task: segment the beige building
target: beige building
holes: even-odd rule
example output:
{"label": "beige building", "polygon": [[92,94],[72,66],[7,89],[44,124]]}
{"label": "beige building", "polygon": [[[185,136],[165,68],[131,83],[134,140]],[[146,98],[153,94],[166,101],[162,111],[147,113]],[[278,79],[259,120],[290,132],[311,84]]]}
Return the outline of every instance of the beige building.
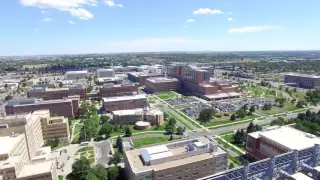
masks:
{"label": "beige building", "polygon": [[145,109],[139,108],[138,109],[124,110],[112,111],[113,116],[113,120],[115,124],[134,124],[139,121],[143,121],[150,122],[151,125],[158,125],[162,124],[164,120],[164,116],[162,111],[155,109],[143,108]]}
{"label": "beige building", "polygon": [[0,179],[3,180],[58,180],[56,169],[56,162],[54,159],[34,162],[29,157],[30,152],[27,151],[31,149],[29,149],[27,143],[26,136],[23,134],[14,134],[14,133],[9,136],[4,136],[0,137],[0,144],[2,144],[0,147]]}
{"label": "beige building", "polygon": [[70,133],[68,119],[63,116],[51,117],[50,115],[50,111],[48,110],[37,110],[39,111],[35,111],[31,114],[34,116],[39,116],[41,124],[42,133],[43,137],[43,140],[56,139],[56,138],[59,139],[59,142],[64,143],[69,143],[70,137]]}
{"label": "beige building", "polygon": [[192,139],[164,144],[150,147],[125,151],[124,159],[126,175],[128,180],[186,180],[184,179],[193,180],[217,173],[227,170],[227,153],[218,147],[217,143],[212,142],[205,138],[199,138],[197,139]]}

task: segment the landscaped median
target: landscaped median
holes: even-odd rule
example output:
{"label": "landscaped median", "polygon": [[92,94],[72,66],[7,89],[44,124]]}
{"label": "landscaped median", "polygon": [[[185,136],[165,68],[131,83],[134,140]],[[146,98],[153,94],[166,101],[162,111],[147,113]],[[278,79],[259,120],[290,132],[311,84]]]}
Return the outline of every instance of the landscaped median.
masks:
{"label": "landscaped median", "polygon": [[[253,119],[261,120],[265,119],[265,118],[255,115],[251,116],[249,116],[245,118],[241,119],[238,119],[234,121],[230,121],[232,120],[225,122],[224,120],[224,123],[220,123],[219,125],[219,123],[216,125],[210,126],[207,128],[212,129],[219,128],[233,125],[245,123],[249,122],[255,120]],[[218,120],[217,122],[219,122]]]}
{"label": "landscaped median", "polygon": [[148,137],[146,138],[137,139],[133,140],[134,147],[136,148],[140,148],[140,147],[159,143],[167,142],[169,141],[169,137]]}
{"label": "landscaped median", "polygon": [[95,161],[95,159],[94,148],[90,146],[88,147],[84,147],[78,150],[75,154],[77,156],[79,156],[79,158],[84,157],[89,160],[90,163],[94,163]]}

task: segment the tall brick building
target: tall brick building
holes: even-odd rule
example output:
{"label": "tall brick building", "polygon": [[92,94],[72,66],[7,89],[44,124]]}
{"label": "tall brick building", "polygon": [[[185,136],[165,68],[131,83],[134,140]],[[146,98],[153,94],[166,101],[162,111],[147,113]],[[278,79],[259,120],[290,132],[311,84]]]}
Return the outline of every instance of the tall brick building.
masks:
{"label": "tall brick building", "polygon": [[143,108],[148,105],[148,103],[146,95],[142,94],[138,94],[140,95],[127,96],[113,97],[107,98],[103,98],[103,105],[106,112],[109,112],[118,110],[135,109],[139,108]]}
{"label": "tall brick building", "polygon": [[103,97],[108,97],[121,96],[125,96],[134,95],[138,94],[138,85],[137,83],[123,84],[115,84],[110,83],[103,85],[100,89],[100,96]]}
{"label": "tall brick building", "polygon": [[195,95],[208,100],[215,100],[231,98],[241,96],[238,92],[239,90],[237,86],[233,86],[232,84],[217,80],[211,78],[214,73],[212,69],[206,69],[199,67],[195,66],[179,65],[173,65],[168,67],[167,72],[168,77],[174,77],[178,79],[181,83],[181,89],[187,92],[189,92]]}
{"label": "tall brick building", "polygon": [[181,86],[180,81],[176,78],[161,77],[157,77],[155,78],[148,78],[145,83],[147,89],[154,93],[157,92],[175,91],[176,91],[180,90]]}
{"label": "tall brick building", "polygon": [[74,97],[72,98],[67,99],[51,100],[45,101],[41,99],[37,99],[31,98],[27,99],[9,100],[6,106],[5,107],[6,114],[10,115],[17,114],[22,114],[44,109],[49,109],[51,113],[55,114],[59,116],[73,117],[77,116],[78,112],[79,102],[79,98]]}
{"label": "tall brick building", "polygon": [[34,87],[30,89],[29,90],[27,93],[27,97],[30,98],[37,98],[45,100],[51,100],[67,98],[69,96],[73,96],[77,95],[80,96],[81,100],[85,100],[87,98],[86,95],[86,88],[85,88],[81,85],[74,85],[67,88],[56,88],[38,87]]}

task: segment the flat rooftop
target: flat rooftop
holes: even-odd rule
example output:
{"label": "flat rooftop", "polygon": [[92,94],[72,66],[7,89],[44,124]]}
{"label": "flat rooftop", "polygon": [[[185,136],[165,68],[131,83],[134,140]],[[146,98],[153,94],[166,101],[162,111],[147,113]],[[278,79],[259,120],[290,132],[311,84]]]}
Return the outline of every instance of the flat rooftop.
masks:
{"label": "flat rooftop", "polygon": [[308,133],[303,132],[294,128],[290,127],[283,126],[272,130],[267,131],[263,131],[260,133],[260,137],[263,137],[282,145],[292,150],[301,150],[307,148],[313,147],[316,144],[320,144],[320,138],[317,137]]}
{"label": "flat rooftop", "polygon": [[127,73],[136,77],[145,76],[161,76],[164,74],[160,73],[152,73],[138,72],[129,72],[131,73]]}
{"label": "flat rooftop", "polygon": [[118,84],[109,83],[105,84],[101,87],[103,88],[107,88],[122,87],[132,87],[137,86],[137,83],[132,83],[122,84]]}
{"label": "flat rooftop", "polygon": [[311,178],[308,176],[300,172],[292,175],[290,176],[296,180],[313,180],[313,178]]}
{"label": "flat rooftop", "polygon": [[156,77],[152,78],[148,78],[147,80],[153,83],[157,83],[170,82],[178,82],[180,81],[176,78],[161,77]]}
{"label": "flat rooftop", "polygon": [[19,134],[21,135],[11,136],[4,136],[0,137],[0,144],[3,144],[0,147],[0,155],[4,154],[8,154],[11,149],[16,145],[21,138],[23,138],[23,134]]}
{"label": "flat rooftop", "polygon": [[145,94],[140,94],[138,95],[125,96],[113,97],[103,98],[103,102],[115,102],[119,101],[132,100],[145,99],[147,98]]}
{"label": "flat rooftop", "polygon": [[[149,147],[144,148],[125,151],[126,156],[128,159],[130,166],[134,172],[143,172],[153,170],[159,171],[161,170],[173,168],[179,166],[196,162],[205,160],[213,157],[219,154],[224,154],[224,151],[218,147],[217,151],[213,152],[208,151],[208,152],[201,153],[197,155],[191,156],[186,156],[185,158],[175,159],[173,156],[181,155],[187,153],[186,148],[188,144],[182,146],[178,144],[184,141],[179,141],[171,143]],[[145,165],[142,159],[147,158],[151,160],[155,160],[165,158],[169,158],[170,160],[164,162],[151,165]],[[176,147],[172,146],[177,143]],[[190,141],[189,139],[185,141]],[[170,159],[171,155],[172,158]]]}
{"label": "flat rooftop", "polygon": [[299,74],[289,73],[291,74],[287,74],[285,75],[294,76],[302,77],[315,78],[320,78],[320,76],[313,75]]}
{"label": "flat rooftop", "polygon": [[81,71],[68,71],[64,74],[84,74],[89,72],[87,70],[83,70]]}
{"label": "flat rooftop", "polygon": [[20,173],[18,178],[27,177],[35,175],[49,173],[51,172],[54,161],[52,160],[48,160],[46,161],[40,162],[28,164],[24,166],[23,167]]}
{"label": "flat rooftop", "polygon": [[70,102],[73,100],[69,99],[63,99],[53,100],[49,100],[45,101],[41,99],[42,100],[38,100],[34,103],[27,103],[12,105],[15,106],[19,106],[32,105],[47,104],[53,104],[65,102]]}
{"label": "flat rooftop", "polygon": [[[141,114],[144,110],[142,108],[138,108],[137,109],[121,110],[113,111],[111,112],[115,115],[137,115]],[[147,114],[154,114],[161,113],[161,111],[156,109],[149,109],[147,112]]]}

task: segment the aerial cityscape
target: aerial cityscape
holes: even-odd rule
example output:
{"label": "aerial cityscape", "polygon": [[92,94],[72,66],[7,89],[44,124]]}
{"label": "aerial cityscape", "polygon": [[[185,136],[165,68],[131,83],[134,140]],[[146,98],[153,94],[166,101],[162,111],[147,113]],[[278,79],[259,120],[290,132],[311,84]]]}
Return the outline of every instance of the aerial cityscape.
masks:
{"label": "aerial cityscape", "polygon": [[313,180],[320,180],[320,43],[318,22],[320,1],[313,0],[303,3],[297,1],[211,0],[186,1],[108,0],[9,0],[0,9],[6,16],[0,16],[3,25],[0,35],[0,180]]}

